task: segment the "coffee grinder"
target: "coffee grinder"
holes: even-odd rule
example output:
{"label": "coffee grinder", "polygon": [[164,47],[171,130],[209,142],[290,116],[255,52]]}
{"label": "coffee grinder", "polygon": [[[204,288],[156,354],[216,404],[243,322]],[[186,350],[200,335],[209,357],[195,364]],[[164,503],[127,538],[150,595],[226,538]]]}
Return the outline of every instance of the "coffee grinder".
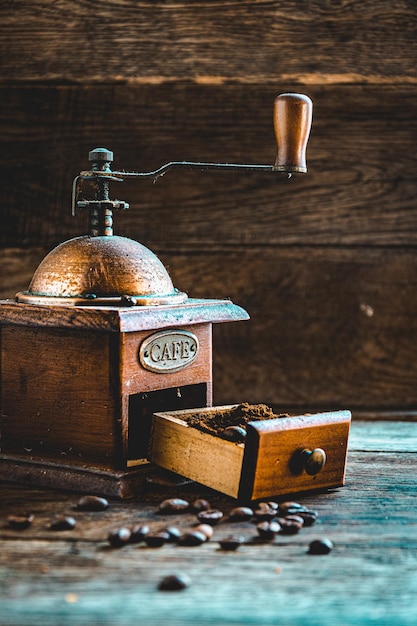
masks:
{"label": "coffee grinder", "polygon": [[[129,209],[127,202],[109,198],[109,183],[137,178],[156,179],[174,168],[189,168],[263,172],[284,177],[306,172],[306,147],[311,125],[312,103],[306,95],[285,93],[275,99],[274,124],[279,153],[273,165],[193,162],[170,162],[151,172],[112,171],[113,152],[104,148],[96,148],[89,153],[91,168],[80,173],[73,182],[72,212],[89,211],[90,233],[61,243],[46,256],[36,270],[27,291],[19,292],[14,299],[0,301],[1,359],[1,423],[0,478],[4,480],[126,497],[141,489],[145,476],[153,466],[147,458],[153,413],[212,406],[212,323],[249,319],[247,312],[227,299],[195,299],[176,289],[166,269],[154,253],[138,242],[113,234],[113,211]],[[82,196],[84,180],[95,186],[95,197],[89,201]]]}

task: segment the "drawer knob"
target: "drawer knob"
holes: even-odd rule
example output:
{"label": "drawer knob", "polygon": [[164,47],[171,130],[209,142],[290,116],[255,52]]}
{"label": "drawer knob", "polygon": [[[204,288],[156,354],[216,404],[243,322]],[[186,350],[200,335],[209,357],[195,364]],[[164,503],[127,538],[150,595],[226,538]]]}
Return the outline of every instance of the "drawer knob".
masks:
{"label": "drawer knob", "polygon": [[316,448],[312,450],[306,449],[301,452],[301,456],[303,468],[307,474],[311,475],[315,475],[319,473],[325,465],[326,459],[326,454],[324,450],[320,448]]}

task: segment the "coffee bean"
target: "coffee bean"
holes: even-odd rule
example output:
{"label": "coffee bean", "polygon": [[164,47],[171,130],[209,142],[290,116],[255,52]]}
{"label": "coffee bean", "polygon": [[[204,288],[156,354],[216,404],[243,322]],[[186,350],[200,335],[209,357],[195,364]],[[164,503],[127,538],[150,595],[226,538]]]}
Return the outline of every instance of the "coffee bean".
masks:
{"label": "coffee bean", "polygon": [[50,523],[50,529],[56,531],[61,531],[72,530],[76,527],[76,522],[74,518],[69,516],[64,517],[58,517]]}
{"label": "coffee bean", "polygon": [[168,535],[168,541],[169,543],[173,543],[177,542],[180,537],[182,533],[181,532],[178,528],[173,526],[169,526],[169,527],[163,529],[159,532],[167,533]]}
{"label": "coffee bean", "polygon": [[187,575],[183,574],[176,574],[174,575],[170,575],[163,578],[158,585],[158,589],[164,591],[177,591],[182,590],[186,588],[191,584],[191,580]]}
{"label": "coffee bean", "polygon": [[182,546],[198,546],[207,541],[206,535],[201,532],[196,530],[187,532],[180,536],[178,540],[178,544]]}
{"label": "coffee bean", "polygon": [[160,503],[159,508],[159,512],[165,514],[172,514],[181,513],[186,511],[190,508],[189,502],[183,499],[179,498],[172,498],[164,500]]}
{"label": "coffee bean", "polygon": [[304,518],[299,515],[291,514],[293,515],[286,515],[284,519],[285,519],[288,521],[290,521],[300,525],[301,527],[304,526]]}
{"label": "coffee bean", "polygon": [[283,517],[289,514],[297,514],[298,511],[303,510],[307,510],[307,507],[299,503],[292,501],[288,501],[280,503],[278,509],[279,515]]}
{"label": "coffee bean", "polygon": [[22,530],[26,529],[33,523],[34,519],[34,514],[29,514],[27,515],[9,515],[7,519],[8,524],[12,529],[17,530]]}
{"label": "coffee bean", "polygon": [[223,514],[220,510],[214,509],[210,509],[205,511],[201,511],[197,516],[199,521],[206,524],[215,525],[223,518]]}
{"label": "coffee bean", "polygon": [[160,531],[156,533],[150,533],[145,536],[144,540],[147,546],[153,548],[160,547],[166,543],[168,543],[170,539],[169,533],[164,531]]}
{"label": "coffee bean", "polygon": [[254,511],[254,517],[255,515],[257,521],[259,522],[264,521],[270,521],[276,517],[277,515],[277,510],[266,505],[260,508],[259,508]]}
{"label": "coffee bean", "polygon": [[129,542],[131,535],[131,530],[125,527],[120,528],[111,530],[108,534],[108,541],[111,546],[115,548],[119,548],[125,545]]}
{"label": "coffee bean", "polygon": [[233,551],[237,549],[240,545],[244,543],[244,541],[243,537],[235,535],[231,535],[229,536],[224,538],[219,541],[220,548],[223,550],[228,551]]}
{"label": "coffee bean", "polygon": [[236,507],[231,510],[229,514],[229,522],[237,522],[248,521],[253,517],[254,513],[252,509],[248,507],[242,507]]}
{"label": "coffee bean", "polygon": [[247,435],[246,429],[238,426],[229,426],[221,431],[221,437],[227,440],[232,442],[241,443],[245,442]]}
{"label": "coffee bean", "polygon": [[270,501],[266,502],[259,502],[257,505],[257,509],[270,509],[277,510],[279,505],[278,504],[278,503],[273,501]]}
{"label": "coffee bean", "polygon": [[309,548],[308,553],[314,555],[325,555],[329,553],[333,548],[333,544],[331,540],[327,538],[322,538],[313,541],[309,544]]}
{"label": "coffee bean", "polygon": [[300,531],[303,526],[303,523],[295,519],[291,519],[291,516],[281,518],[276,518],[281,527],[281,534],[290,535],[296,534]]}
{"label": "coffee bean", "polygon": [[314,524],[318,517],[318,513],[315,511],[299,503],[295,502],[284,502],[279,505],[279,515],[283,517],[290,515],[296,515],[303,518],[305,526],[310,526]]}
{"label": "coffee bean", "polygon": [[135,525],[131,530],[130,543],[138,543],[142,542],[150,530],[148,525]]}
{"label": "coffee bean", "polygon": [[304,526],[312,526],[316,521],[318,517],[318,513],[317,512],[313,510],[307,509],[308,510],[297,511],[297,516],[301,517],[304,521]]}
{"label": "coffee bean", "polygon": [[267,508],[267,509],[271,508],[275,508],[276,507],[271,507],[269,503],[261,501],[257,505],[257,509],[259,509],[259,510]]}
{"label": "coffee bean", "polygon": [[97,496],[91,495],[87,495],[80,498],[76,507],[80,510],[87,511],[102,511],[107,509],[109,505],[107,499]]}
{"label": "coffee bean", "polygon": [[281,528],[280,524],[276,521],[263,521],[257,524],[257,530],[259,535],[262,539],[266,539],[268,540],[272,539],[280,532]]}
{"label": "coffee bean", "polygon": [[198,525],[193,529],[201,533],[206,536],[206,541],[210,540],[213,536],[214,532],[212,526],[208,524],[200,524]]}
{"label": "coffee bean", "polygon": [[207,500],[200,498],[194,501],[191,506],[192,510],[197,513],[204,510],[208,510],[212,508],[210,504]]}

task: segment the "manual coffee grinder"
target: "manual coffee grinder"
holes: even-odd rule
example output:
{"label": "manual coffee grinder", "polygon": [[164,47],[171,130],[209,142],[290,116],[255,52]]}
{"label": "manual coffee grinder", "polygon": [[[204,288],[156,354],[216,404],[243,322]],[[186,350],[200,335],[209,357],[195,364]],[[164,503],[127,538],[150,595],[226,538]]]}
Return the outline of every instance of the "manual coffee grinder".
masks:
{"label": "manual coffee grinder", "polygon": [[[175,289],[167,271],[155,254],[138,242],[113,234],[113,211],[129,208],[126,202],[109,199],[109,182],[134,178],[157,178],[174,167],[267,172],[281,177],[306,172],[305,152],[311,124],[312,104],[307,95],[282,94],[275,100],[274,123],[279,153],[274,165],[257,165],[193,162],[171,162],[152,172],[111,171],[113,152],[100,147],[90,152],[91,169],[80,173],[74,180],[72,211],[88,210],[90,217],[90,234],[62,242],[44,258],[35,272],[27,291],[18,293],[14,300],[0,301],[1,357],[1,423],[0,479],[117,496],[128,496],[140,488],[149,469],[148,450],[152,415],[156,412],[212,406],[212,323],[249,319],[248,313],[228,300],[194,299]],[[83,180],[95,184],[95,200],[85,200],[80,196]]]}

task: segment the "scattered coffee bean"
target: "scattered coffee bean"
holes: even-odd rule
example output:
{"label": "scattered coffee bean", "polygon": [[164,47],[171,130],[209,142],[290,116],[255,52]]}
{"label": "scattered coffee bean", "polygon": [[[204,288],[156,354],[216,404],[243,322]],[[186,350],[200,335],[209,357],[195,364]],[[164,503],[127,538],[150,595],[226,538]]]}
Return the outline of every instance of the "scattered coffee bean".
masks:
{"label": "scattered coffee bean", "polygon": [[107,509],[109,505],[107,499],[97,496],[91,495],[87,495],[80,498],[78,502],[77,509],[85,511],[102,511]]}
{"label": "scattered coffee bean", "polygon": [[257,524],[257,530],[260,538],[264,539],[269,540],[273,539],[281,530],[281,526],[278,522],[273,520],[274,521],[263,521]]}
{"label": "scattered coffee bean", "polygon": [[304,521],[304,526],[312,526],[316,521],[318,517],[318,513],[314,510],[306,509],[307,510],[297,511],[297,516],[301,517]]}
{"label": "scattered coffee bean", "polygon": [[207,500],[200,498],[194,501],[191,506],[192,510],[197,513],[204,510],[208,510],[212,508],[210,504]]}
{"label": "scattered coffee bean", "polygon": [[257,504],[257,509],[273,508],[277,508],[273,506],[270,506],[269,502],[264,502],[262,501]]}
{"label": "scattered coffee bean", "polygon": [[164,591],[177,591],[182,590],[186,588],[191,584],[191,580],[187,575],[183,574],[177,574],[164,577],[160,582],[157,589]]}
{"label": "scattered coffee bean", "polygon": [[213,536],[214,532],[212,526],[208,524],[200,524],[198,525],[193,529],[201,533],[206,536],[206,541],[210,540]]}
{"label": "scattered coffee bean", "polygon": [[195,530],[187,532],[180,536],[178,540],[178,544],[182,546],[199,546],[207,541],[206,535],[201,532]]}
{"label": "scattered coffee bean", "polygon": [[318,518],[318,513],[315,511],[299,503],[295,502],[284,502],[279,505],[279,515],[283,517],[287,517],[289,515],[296,515],[303,518],[305,526],[312,526]]}
{"label": "scattered coffee bean", "polygon": [[297,514],[298,511],[307,509],[308,508],[299,503],[292,501],[287,501],[279,504],[278,509],[279,515],[283,517],[289,514]]}
{"label": "scattered coffee bean", "polygon": [[190,508],[189,502],[183,499],[179,498],[172,498],[164,500],[160,503],[159,508],[159,512],[165,514],[172,514],[181,513],[186,511]]}
{"label": "scattered coffee bean", "polygon": [[150,530],[148,525],[135,525],[131,530],[130,543],[138,543],[142,542],[149,532]]}
{"label": "scattered coffee bean", "polygon": [[166,543],[169,543],[170,537],[168,533],[164,531],[160,531],[156,533],[150,533],[145,536],[144,540],[147,546],[153,548],[160,547]]}
{"label": "scattered coffee bean", "polygon": [[203,511],[199,512],[197,516],[199,521],[203,523],[211,525],[215,525],[223,518],[223,514],[220,510],[216,509],[210,509]]}
{"label": "scattered coffee bean", "polygon": [[283,518],[277,518],[278,523],[281,527],[281,534],[292,535],[297,533],[303,528],[303,523],[295,519],[291,519],[291,515]]}
{"label": "scattered coffee bean", "polygon": [[119,548],[125,545],[129,542],[131,535],[131,530],[125,527],[120,528],[111,530],[108,535],[108,541],[111,546],[115,548]]}
{"label": "scattered coffee bean", "polygon": [[229,536],[224,538],[219,541],[220,548],[223,550],[228,551],[233,551],[237,549],[238,547],[244,543],[244,541],[243,537],[235,535],[231,535]]}
{"label": "scattered coffee bean", "polygon": [[236,507],[231,510],[229,514],[229,522],[238,522],[247,521],[251,519],[254,515],[254,511],[248,507],[240,506],[242,507]]}
{"label": "scattered coffee bean", "polygon": [[26,529],[33,523],[34,519],[34,514],[29,514],[27,515],[9,515],[7,519],[8,524],[12,529],[17,530],[22,530]]}
{"label": "scattered coffee bean", "polygon": [[274,519],[277,515],[277,510],[267,505],[264,506],[260,508],[259,508],[254,511],[254,515],[256,519],[258,522],[265,521],[270,521]]}
{"label": "scattered coffee bean", "polygon": [[273,501],[270,501],[266,503],[268,507],[269,507],[275,510],[278,510],[279,504],[277,502]]}
{"label": "scattered coffee bean", "polygon": [[246,439],[247,435],[246,429],[238,426],[229,426],[221,431],[221,437],[230,441],[238,443],[244,443]]}
{"label": "scattered coffee bean", "polygon": [[295,522],[295,523],[300,525],[301,527],[304,526],[304,518],[299,515],[292,514],[290,515],[286,515],[284,519],[285,519],[288,521]]}
{"label": "scattered coffee bean", "polygon": [[61,531],[72,530],[76,527],[76,522],[74,518],[69,516],[63,517],[58,517],[50,523],[50,529],[56,531]]}
{"label": "scattered coffee bean", "polygon": [[327,538],[322,538],[313,541],[309,544],[309,548],[308,553],[314,555],[324,555],[329,553],[333,548],[333,544],[331,540]]}
{"label": "scattered coffee bean", "polygon": [[181,534],[181,530],[174,526],[170,526],[168,527],[163,529],[159,532],[167,533],[168,537],[168,538],[167,542],[172,543],[173,543],[177,542],[180,537],[182,533]]}
{"label": "scattered coffee bean", "polygon": [[257,509],[261,510],[262,509],[270,509],[277,510],[279,505],[277,504],[279,503],[272,501],[268,501],[270,502],[259,502],[257,505]]}

